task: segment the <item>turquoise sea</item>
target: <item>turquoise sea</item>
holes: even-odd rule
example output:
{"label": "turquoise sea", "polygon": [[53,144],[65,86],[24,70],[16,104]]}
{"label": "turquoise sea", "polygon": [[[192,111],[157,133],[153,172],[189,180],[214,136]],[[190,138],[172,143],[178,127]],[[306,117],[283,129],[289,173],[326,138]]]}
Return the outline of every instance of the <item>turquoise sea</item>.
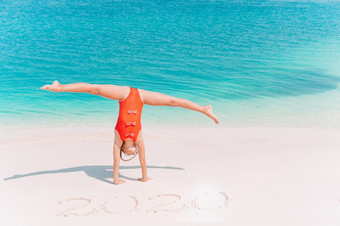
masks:
{"label": "turquoise sea", "polygon": [[[203,105],[211,104],[216,114],[221,119],[221,126],[313,126],[340,127],[340,1],[293,1],[239,0],[235,1],[221,0],[13,0],[0,0],[0,128],[67,126],[106,126],[111,127],[115,126],[118,110],[118,102],[85,93],[55,93],[38,89],[57,80],[62,84],[81,82],[130,86],[159,92],[188,99]],[[143,123],[163,126],[180,124],[186,126],[215,126],[212,120],[198,113],[178,108],[145,106],[142,117]]]}

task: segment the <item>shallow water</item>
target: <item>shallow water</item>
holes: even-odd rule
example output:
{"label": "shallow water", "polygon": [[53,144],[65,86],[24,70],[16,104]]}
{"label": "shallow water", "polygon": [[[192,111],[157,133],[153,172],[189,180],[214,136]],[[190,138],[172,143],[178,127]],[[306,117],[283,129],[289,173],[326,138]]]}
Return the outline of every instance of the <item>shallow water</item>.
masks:
{"label": "shallow water", "polygon": [[[80,82],[125,85],[155,91],[188,99],[203,105],[211,104],[225,126],[340,126],[340,91],[338,87],[340,80],[340,3],[329,1],[171,1],[119,1],[97,0],[73,1],[30,0],[26,1],[0,1],[0,114],[2,127],[13,127],[27,125],[37,127],[51,126],[98,125],[114,126],[118,111],[118,104],[114,101],[89,94],[55,93],[39,90],[41,86],[57,80],[62,84]],[[177,108],[145,106],[143,114],[143,122],[163,126],[180,124],[190,126],[209,126],[214,123],[203,115]]]}

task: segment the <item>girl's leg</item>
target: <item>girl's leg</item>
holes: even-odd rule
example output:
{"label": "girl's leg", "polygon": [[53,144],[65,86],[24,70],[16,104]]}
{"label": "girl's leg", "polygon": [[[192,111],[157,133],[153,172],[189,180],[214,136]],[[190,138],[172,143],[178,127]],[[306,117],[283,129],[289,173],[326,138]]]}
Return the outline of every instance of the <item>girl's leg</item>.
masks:
{"label": "girl's leg", "polygon": [[206,106],[202,106],[198,104],[183,98],[179,98],[171,96],[166,95],[161,93],[148,91],[144,90],[140,90],[141,97],[143,101],[144,104],[155,106],[165,106],[180,107],[200,112],[206,115],[211,118],[217,123],[219,123],[219,121],[217,117],[212,113],[212,109],[211,105]]}
{"label": "girl's leg", "polygon": [[75,83],[62,85],[58,81],[54,81],[52,85],[46,85],[42,87],[41,88],[41,89],[54,91],[57,92],[81,92],[88,93],[101,96],[107,98],[117,100],[123,100],[129,93],[129,87],[112,85],[103,85],[84,83]]}
{"label": "girl's leg", "polygon": [[85,83],[71,83],[73,84],[68,84],[60,85],[59,93],[60,92],[83,92],[93,94],[98,94],[98,89],[97,85],[93,84]]}
{"label": "girl's leg", "polygon": [[85,83],[75,83],[62,85],[56,80],[55,80],[52,85],[46,85],[42,87],[41,88],[41,89],[46,90],[48,90],[56,92],[83,92],[87,93],[96,94],[97,93],[97,89],[96,85]]}

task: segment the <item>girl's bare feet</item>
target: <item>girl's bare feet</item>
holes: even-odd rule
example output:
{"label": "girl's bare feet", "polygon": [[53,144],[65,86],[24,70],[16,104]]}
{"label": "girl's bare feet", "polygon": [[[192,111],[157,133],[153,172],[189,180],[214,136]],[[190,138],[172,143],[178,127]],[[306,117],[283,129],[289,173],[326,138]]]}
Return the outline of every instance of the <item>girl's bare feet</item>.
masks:
{"label": "girl's bare feet", "polygon": [[52,91],[57,92],[60,90],[61,84],[56,80],[55,80],[52,85],[46,85],[40,88],[40,89],[44,90],[48,90]]}
{"label": "girl's bare feet", "polygon": [[217,125],[219,122],[218,118],[213,114],[212,110],[212,106],[210,105],[206,106],[204,106],[204,113],[209,117],[214,120]]}
{"label": "girl's bare feet", "polygon": [[118,180],[114,180],[114,182],[112,182],[116,185],[119,185],[125,183],[126,181],[122,179],[119,178]]}
{"label": "girl's bare feet", "polygon": [[152,180],[153,178],[148,177],[146,178],[138,178],[138,180],[142,182],[146,182]]}

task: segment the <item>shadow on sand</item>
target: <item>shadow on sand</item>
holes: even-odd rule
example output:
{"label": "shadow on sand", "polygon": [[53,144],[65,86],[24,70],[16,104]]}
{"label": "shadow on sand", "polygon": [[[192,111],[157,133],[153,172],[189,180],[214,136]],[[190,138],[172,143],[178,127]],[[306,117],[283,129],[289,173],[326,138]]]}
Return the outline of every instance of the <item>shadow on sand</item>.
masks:
{"label": "shadow on sand", "polygon": [[[112,170],[112,166],[108,165],[100,165],[98,166],[81,166],[62,169],[55,170],[41,171],[34,172],[20,175],[15,175],[11,177],[6,178],[2,179],[6,181],[8,180],[19,179],[25,177],[41,175],[46,174],[70,173],[75,172],[82,171],[88,175],[90,177],[94,178],[103,182],[112,184],[113,173]],[[164,169],[173,170],[184,170],[183,168],[167,166],[148,166],[148,168]],[[120,169],[138,169],[141,167],[139,166],[120,166]],[[120,174],[119,176],[124,179],[131,180],[138,180],[135,178],[131,178]],[[111,180],[108,179],[111,178]]]}

